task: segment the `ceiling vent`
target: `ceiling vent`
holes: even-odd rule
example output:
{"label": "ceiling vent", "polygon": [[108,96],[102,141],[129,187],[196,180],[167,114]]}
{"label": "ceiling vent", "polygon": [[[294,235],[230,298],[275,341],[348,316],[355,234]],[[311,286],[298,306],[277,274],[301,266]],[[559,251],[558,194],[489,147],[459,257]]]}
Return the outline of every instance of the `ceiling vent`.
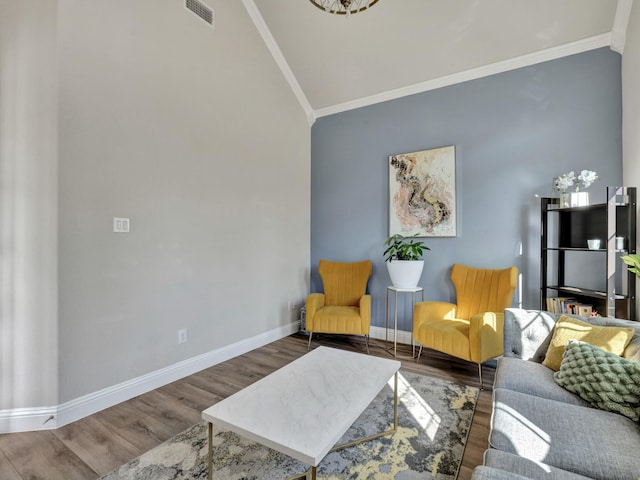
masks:
{"label": "ceiling vent", "polygon": [[214,13],[213,9],[209,7],[201,1],[197,0],[185,0],[185,8],[192,12],[203,20],[213,28],[214,26]]}

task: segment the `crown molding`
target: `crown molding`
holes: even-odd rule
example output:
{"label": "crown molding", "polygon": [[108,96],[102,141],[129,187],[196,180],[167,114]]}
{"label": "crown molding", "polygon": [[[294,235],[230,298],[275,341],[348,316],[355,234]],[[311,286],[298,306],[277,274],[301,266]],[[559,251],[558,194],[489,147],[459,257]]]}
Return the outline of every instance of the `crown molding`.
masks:
{"label": "crown molding", "polygon": [[608,46],[621,54],[624,47],[626,28],[630,14],[633,0],[618,0],[617,8],[612,32],[598,35],[513,58],[407,86],[354,100],[314,110],[308,100],[253,0],[241,0],[266,45],[304,111],[310,126],[319,118],[408,96],[509,71]]}
{"label": "crown molding", "polygon": [[618,0],[611,36],[611,49],[621,54],[623,54],[624,47],[626,42],[626,31],[633,4],[633,0]]}
{"label": "crown molding", "polygon": [[316,117],[315,113],[298,82],[276,42],[267,25],[253,0],[242,0],[243,4],[266,45],[297,99],[306,114],[309,125],[313,125],[315,121]]}
{"label": "crown molding", "polygon": [[[391,100],[472,80],[520,68],[611,45],[611,33],[606,33],[521,56],[438,78],[351,101],[315,110],[316,119],[322,117]],[[622,3],[632,0],[618,0]]]}

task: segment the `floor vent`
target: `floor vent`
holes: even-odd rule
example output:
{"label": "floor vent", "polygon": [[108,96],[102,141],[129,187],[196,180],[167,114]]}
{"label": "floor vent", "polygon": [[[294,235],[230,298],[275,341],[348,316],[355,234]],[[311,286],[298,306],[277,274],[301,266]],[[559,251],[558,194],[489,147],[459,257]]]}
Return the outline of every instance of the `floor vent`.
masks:
{"label": "floor vent", "polygon": [[185,8],[189,10],[206,22],[213,28],[214,26],[214,11],[209,7],[205,4],[198,0],[185,0]]}

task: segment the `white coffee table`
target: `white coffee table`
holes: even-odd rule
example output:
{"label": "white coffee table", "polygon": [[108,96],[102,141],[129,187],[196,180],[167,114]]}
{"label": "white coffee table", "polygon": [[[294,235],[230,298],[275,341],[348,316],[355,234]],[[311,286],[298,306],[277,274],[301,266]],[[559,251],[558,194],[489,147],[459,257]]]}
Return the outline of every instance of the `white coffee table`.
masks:
{"label": "white coffee table", "polygon": [[[387,359],[325,347],[320,347],[202,412],[202,418],[208,422],[209,447],[208,478],[212,480],[213,434],[213,425],[220,426],[296,459],[310,466],[309,470],[297,478],[305,477],[315,479],[317,466],[328,452],[394,433],[397,429],[397,410],[398,398],[397,373],[401,365],[399,361]],[[394,411],[393,426],[390,430],[338,446],[337,442],[389,381],[394,376]]]}

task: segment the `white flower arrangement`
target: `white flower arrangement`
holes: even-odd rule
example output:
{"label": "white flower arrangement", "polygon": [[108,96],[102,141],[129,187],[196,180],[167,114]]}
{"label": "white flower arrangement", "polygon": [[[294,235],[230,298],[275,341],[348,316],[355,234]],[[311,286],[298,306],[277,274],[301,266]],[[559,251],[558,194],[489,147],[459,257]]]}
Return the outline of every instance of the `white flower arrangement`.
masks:
{"label": "white flower arrangement", "polygon": [[578,192],[581,188],[585,189],[592,185],[598,178],[596,172],[587,170],[582,170],[580,174],[576,177],[574,170],[559,176],[554,179],[554,189],[561,192],[565,192],[571,188],[575,189],[572,191]]}

